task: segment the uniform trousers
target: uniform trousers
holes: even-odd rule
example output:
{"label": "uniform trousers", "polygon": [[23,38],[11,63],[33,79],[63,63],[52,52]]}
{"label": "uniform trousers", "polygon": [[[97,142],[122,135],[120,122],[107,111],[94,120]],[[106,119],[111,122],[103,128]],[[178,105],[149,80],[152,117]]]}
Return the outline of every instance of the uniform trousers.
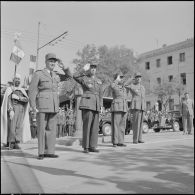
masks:
{"label": "uniform trousers", "polygon": [[37,119],[38,137],[38,153],[39,155],[48,154],[54,154],[55,150],[56,136],[57,118],[57,113],[37,113]]}
{"label": "uniform trousers", "polygon": [[124,139],[126,124],[126,116],[127,116],[125,112],[112,112],[111,116],[112,118],[111,122],[112,130],[112,143],[115,144],[122,144],[124,143]]}
{"label": "uniform trousers", "polygon": [[9,129],[8,134],[8,142],[16,142],[14,141],[20,142],[22,139],[22,126],[24,118],[24,113],[25,115],[24,110],[25,112],[24,106],[20,104],[17,104],[13,106],[14,110],[14,116],[12,120],[9,119],[9,123],[8,125]]}
{"label": "uniform trousers", "polygon": [[85,148],[96,148],[97,146],[98,139],[99,125],[99,113],[98,111],[86,110],[82,110],[83,128],[83,134],[82,147]]}
{"label": "uniform trousers", "polygon": [[193,116],[188,114],[187,115],[183,115],[182,118],[183,128],[183,132],[186,133],[188,132],[188,134],[192,133],[193,127]]}
{"label": "uniform trousers", "polygon": [[143,141],[142,140],[142,134],[143,118],[143,112],[144,114],[143,110],[139,110],[136,109],[132,110],[133,118],[132,126],[133,130],[133,142]]}

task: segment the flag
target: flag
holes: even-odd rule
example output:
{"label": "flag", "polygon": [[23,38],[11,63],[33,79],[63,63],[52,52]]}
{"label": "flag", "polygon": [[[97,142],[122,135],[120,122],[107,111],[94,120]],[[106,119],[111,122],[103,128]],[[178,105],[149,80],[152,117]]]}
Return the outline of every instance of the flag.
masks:
{"label": "flag", "polygon": [[29,74],[33,74],[35,69],[36,69],[36,56],[32,55],[30,55],[30,61],[29,70]]}
{"label": "flag", "polygon": [[19,64],[22,59],[23,59],[25,54],[24,55],[24,50],[23,52],[19,39],[19,35],[20,37],[21,33],[15,33],[14,41],[14,45],[10,58],[11,62],[12,60],[15,64]]}
{"label": "flag", "polygon": [[36,68],[36,56],[32,55],[30,55],[30,60],[29,71],[29,75],[27,80],[27,84],[29,85],[32,79],[32,76]]}

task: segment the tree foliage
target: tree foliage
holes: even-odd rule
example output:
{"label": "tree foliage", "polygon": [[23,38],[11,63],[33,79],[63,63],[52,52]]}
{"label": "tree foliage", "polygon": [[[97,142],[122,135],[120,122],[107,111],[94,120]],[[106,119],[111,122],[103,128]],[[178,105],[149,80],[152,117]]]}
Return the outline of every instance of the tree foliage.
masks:
{"label": "tree foliage", "polygon": [[161,102],[165,111],[167,110],[167,108],[170,98],[171,100],[172,95],[173,95],[177,94],[179,97],[179,103],[180,101],[181,95],[185,89],[184,85],[179,82],[177,77],[171,82],[164,82],[161,84],[153,87],[155,88],[151,91],[151,92],[156,95]]}
{"label": "tree foliage", "polygon": [[94,44],[90,45],[86,45],[82,50],[77,52],[78,57],[73,60],[73,62],[76,66],[75,70],[78,71],[87,63],[94,60],[99,64],[97,71],[97,77],[101,79],[104,85],[108,83],[108,81],[113,80],[113,76],[116,72],[120,70],[125,75],[125,79],[131,77],[135,74],[134,73],[138,71],[142,73],[142,75],[144,82],[144,87],[145,85],[147,90],[149,88],[148,83],[148,78],[146,72],[138,66],[136,64],[136,59],[132,50],[127,48],[123,45],[119,46],[115,46],[110,48],[105,45],[99,46],[98,49]]}

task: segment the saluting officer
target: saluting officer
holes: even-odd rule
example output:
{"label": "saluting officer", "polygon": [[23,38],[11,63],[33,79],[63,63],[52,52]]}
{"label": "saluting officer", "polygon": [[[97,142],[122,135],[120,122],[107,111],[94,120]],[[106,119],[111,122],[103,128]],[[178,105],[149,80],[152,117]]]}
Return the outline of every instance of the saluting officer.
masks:
{"label": "saluting officer", "polygon": [[140,72],[136,72],[134,76],[134,79],[128,80],[126,84],[127,86],[130,90],[132,95],[131,110],[131,111],[133,115],[133,122],[132,126],[133,130],[133,143],[135,144],[140,143],[144,143],[144,141],[142,139],[142,133],[143,119],[143,115],[146,109],[145,98],[145,89],[143,85],[141,84],[141,80],[142,76]]}
{"label": "saluting officer", "polygon": [[[57,123],[56,125],[57,118],[57,114],[59,110],[59,104],[58,85],[59,81],[65,80],[70,76],[70,72],[68,68],[65,68],[61,61],[57,58],[55,54],[49,52],[45,57],[46,69],[36,71],[33,76],[31,83],[29,87],[29,95],[30,105],[33,112],[37,112],[38,142],[38,159],[42,159],[45,157],[56,158],[59,156],[54,154],[55,153],[56,131]],[[57,62],[59,66],[65,73],[65,75],[57,75],[53,70]]]}
{"label": "saluting officer", "polygon": [[102,93],[102,83],[96,76],[96,72],[97,64],[95,63],[88,64],[90,63],[86,64],[81,72],[77,74],[74,74],[73,77],[78,83],[80,83],[83,89],[83,93],[80,104],[79,108],[82,110],[83,130],[83,135],[82,146],[84,149],[84,153],[94,152],[98,152],[100,151],[96,149],[98,140],[99,124],[99,113],[102,109],[103,104]]}
{"label": "saluting officer", "polygon": [[111,115],[112,135],[112,139],[113,147],[120,146],[126,146],[124,143],[124,139],[126,124],[127,108],[128,110],[127,101],[127,93],[126,89],[123,85],[123,78],[124,76],[122,72],[120,71],[114,75],[114,81],[111,85],[113,100],[111,106]]}

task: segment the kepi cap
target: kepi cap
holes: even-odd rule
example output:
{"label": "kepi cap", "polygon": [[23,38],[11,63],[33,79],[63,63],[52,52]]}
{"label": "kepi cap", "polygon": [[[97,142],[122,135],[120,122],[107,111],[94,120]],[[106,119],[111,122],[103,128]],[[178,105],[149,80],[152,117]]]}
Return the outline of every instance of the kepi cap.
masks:
{"label": "kepi cap", "polygon": [[13,80],[16,78],[21,79],[21,75],[17,73],[13,76]]}
{"label": "kepi cap", "polygon": [[141,73],[140,72],[136,72],[134,75],[134,78],[138,77],[142,77]]}
{"label": "kepi cap", "polygon": [[91,68],[91,66],[96,66],[96,68],[99,64],[95,61],[90,61],[89,63]]}
{"label": "kepi cap", "polygon": [[45,59],[46,61],[50,59],[55,59],[56,61],[60,61],[59,60],[54,53],[49,53],[45,55]]}
{"label": "kepi cap", "polygon": [[186,90],[184,93],[185,96],[185,94],[189,94],[188,90],[187,92]]}

